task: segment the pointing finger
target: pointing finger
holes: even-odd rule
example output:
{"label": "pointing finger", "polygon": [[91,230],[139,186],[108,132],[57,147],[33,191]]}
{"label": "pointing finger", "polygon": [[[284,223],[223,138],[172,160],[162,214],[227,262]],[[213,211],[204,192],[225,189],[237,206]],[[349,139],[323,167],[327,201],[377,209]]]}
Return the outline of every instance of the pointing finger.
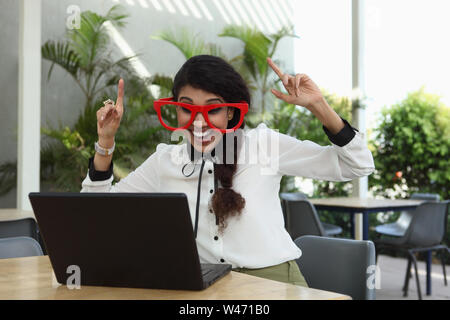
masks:
{"label": "pointing finger", "polygon": [[271,58],[269,58],[268,56],[267,61],[269,65],[279,77],[281,79],[283,76],[284,75],[280,68],[273,62]]}
{"label": "pointing finger", "polygon": [[119,80],[118,87],[118,94],[116,102],[116,105],[120,108],[124,107],[123,106],[124,87],[124,81],[122,78]]}

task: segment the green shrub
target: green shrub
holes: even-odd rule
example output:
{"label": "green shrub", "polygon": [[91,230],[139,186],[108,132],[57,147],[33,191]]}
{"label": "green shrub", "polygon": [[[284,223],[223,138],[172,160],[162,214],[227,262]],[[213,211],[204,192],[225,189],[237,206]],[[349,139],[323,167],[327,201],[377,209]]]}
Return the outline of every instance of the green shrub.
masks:
{"label": "green shrub", "polygon": [[[450,159],[449,155],[450,143],[450,109],[441,102],[439,96],[427,93],[422,89],[408,94],[406,99],[390,107],[383,108],[380,119],[380,124],[376,130],[375,138],[371,143],[374,147],[375,173],[369,177],[369,186],[375,195],[391,198],[409,198],[412,193],[439,193],[441,200],[450,199]],[[384,214],[385,223],[393,222],[398,218],[399,212]],[[450,247],[450,235],[447,231],[446,244]],[[450,231],[450,220],[446,229]]]}
{"label": "green shrub", "polygon": [[381,115],[381,122],[375,132],[375,139],[371,142],[375,147],[374,156],[376,171],[369,179],[369,184],[375,194],[387,197],[408,197],[415,192],[440,194],[441,199],[448,199],[450,195],[450,160],[449,156],[450,140],[450,108],[443,105],[438,96],[426,93],[422,89],[408,95],[406,99],[389,108],[383,108]]}

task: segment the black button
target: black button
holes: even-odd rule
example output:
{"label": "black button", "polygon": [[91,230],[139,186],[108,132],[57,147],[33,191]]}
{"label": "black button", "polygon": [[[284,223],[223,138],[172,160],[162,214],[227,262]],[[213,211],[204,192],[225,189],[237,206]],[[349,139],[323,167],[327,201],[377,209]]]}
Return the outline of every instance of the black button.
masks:
{"label": "black button", "polygon": [[208,170],[208,173],[211,174],[212,174],[212,170]]}
{"label": "black button", "polygon": [[214,239],[215,240],[217,241],[219,239],[218,236],[215,236]]}
{"label": "black button", "polygon": [[210,191],[211,195],[213,192],[212,188]]}
{"label": "black button", "polygon": [[226,261],[222,258],[221,257],[220,262],[224,263]]}
{"label": "black button", "polygon": [[209,212],[212,213],[214,212],[210,209]]}

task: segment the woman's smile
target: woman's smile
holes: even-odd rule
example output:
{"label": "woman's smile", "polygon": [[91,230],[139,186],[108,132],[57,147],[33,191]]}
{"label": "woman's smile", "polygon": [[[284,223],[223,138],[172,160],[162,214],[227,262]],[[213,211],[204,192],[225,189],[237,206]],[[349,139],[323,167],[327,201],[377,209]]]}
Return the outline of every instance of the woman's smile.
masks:
{"label": "woman's smile", "polygon": [[193,139],[194,143],[200,144],[203,146],[205,146],[209,144],[215,140],[215,138],[213,134],[213,130],[210,129],[205,131],[195,130],[190,129],[191,137]]}

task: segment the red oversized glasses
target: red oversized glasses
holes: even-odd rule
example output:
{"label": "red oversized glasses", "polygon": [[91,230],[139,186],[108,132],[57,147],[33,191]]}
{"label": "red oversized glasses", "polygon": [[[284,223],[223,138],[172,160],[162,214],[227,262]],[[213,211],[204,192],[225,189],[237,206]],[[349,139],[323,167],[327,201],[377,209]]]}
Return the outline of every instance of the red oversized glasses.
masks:
{"label": "red oversized glasses", "polygon": [[[248,106],[247,102],[235,103],[209,104],[210,105],[195,105],[172,101],[174,98],[165,98],[154,101],[154,108],[162,125],[167,129],[173,131],[180,129],[188,129],[193,122],[198,112],[202,114],[209,127],[222,133],[228,133],[233,132],[241,126],[243,122],[245,114],[248,112]],[[233,108],[233,116],[239,111],[240,118],[237,124],[233,128],[223,129],[218,128],[213,124],[218,120],[223,120],[223,117],[227,115],[229,108]]]}

